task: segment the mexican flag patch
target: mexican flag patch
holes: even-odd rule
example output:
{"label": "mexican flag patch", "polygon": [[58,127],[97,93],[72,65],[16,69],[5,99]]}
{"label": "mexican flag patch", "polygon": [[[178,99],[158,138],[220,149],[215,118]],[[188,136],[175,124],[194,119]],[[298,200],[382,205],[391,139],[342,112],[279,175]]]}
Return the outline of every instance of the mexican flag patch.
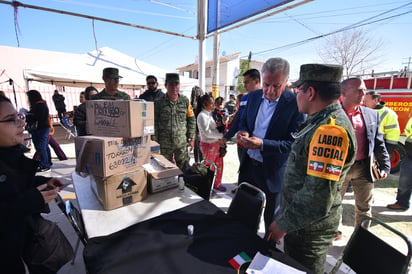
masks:
{"label": "mexican flag patch", "polygon": [[251,261],[251,259],[245,252],[241,252],[241,253],[237,255],[233,258],[229,260],[229,262],[232,266],[234,268],[237,270],[239,270],[240,266],[244,263],[250,261]]}

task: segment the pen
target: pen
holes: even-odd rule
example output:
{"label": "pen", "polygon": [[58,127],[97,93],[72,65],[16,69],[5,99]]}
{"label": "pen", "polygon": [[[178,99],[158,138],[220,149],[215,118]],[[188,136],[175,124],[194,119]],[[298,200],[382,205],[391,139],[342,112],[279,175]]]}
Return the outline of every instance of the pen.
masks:
{"label": "pen", "polygon": [[270,240],[272,236],[272,232],[271,231],[267,238],[267,242],[268,241]]}

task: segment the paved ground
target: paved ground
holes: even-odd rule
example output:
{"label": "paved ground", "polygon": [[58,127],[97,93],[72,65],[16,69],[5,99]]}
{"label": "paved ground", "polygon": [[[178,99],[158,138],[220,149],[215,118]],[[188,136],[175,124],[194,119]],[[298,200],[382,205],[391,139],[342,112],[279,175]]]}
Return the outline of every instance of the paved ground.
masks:
{"label": "paved ground", "polygon": [[[386,205],[393,202],[396,195],[396,188],[391,188],[379,187],[375,189],[375,200],[373,212],[374,216],[384,220],[385,222],[401,231],[412,238],[412,210],[404,211],[392,211],[386,210]],[[61,145],[69,159],[64,161],[58,161],[57,157],[53,154],[53,164],[51,172],[45,173],[49,176],[54,176],[59,177],[66,182],[71,182],[71,174],[75,166],[75,156],[73,138],[67,139],[64,130],[57,126],[55,137]],[[224,164],[223,183],[228,189],[227,193],[219,194],[214,198],[211,201],[226,211],[230,203],[232,193],[229,191],[234,188],[237,177],[238,164],[236,148],[236,143],[228,144],[228,152],[224,159]],[[334,243],[329,252],[326,268],[327,273],[339,256],[353,231],[353,216],[354,208],[353,193],[347,193],[344,202],[344,214],[341,229],[343,232],[343,239]],[[54,203],[51,207],[51,213],[46,217],[56,222],[61,228],[74,247],[77,241],[77,236],[68,221]],[[74,265],[68,263],[57,273],[62,274],[81,274],[86,273],[84,267],[82,256],[83,247],[81,242]],[[398,240],[393,236],[378,230],[376,233],[380,236],[385,238],[389,243],[404,252],[406,247],[402,242]],[[73,186],[69,185],[66,189],[61,192],[62,196],[68,198],[75,198]],[[343,266],[340,273],[352,273]],[[263,235],[262,225],[259,234]],[[395,180],[397,175],[391,175]]]}

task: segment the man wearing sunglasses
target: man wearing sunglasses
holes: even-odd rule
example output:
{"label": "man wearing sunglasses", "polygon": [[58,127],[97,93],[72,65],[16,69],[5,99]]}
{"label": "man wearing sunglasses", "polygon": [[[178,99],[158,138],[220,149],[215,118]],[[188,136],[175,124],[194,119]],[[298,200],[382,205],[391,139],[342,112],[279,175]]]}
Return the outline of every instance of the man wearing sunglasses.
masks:
{"label": "man wearing sunglasses", "polygon": [[147,88],[148,88],[144,93],[139,96],[139,99],[143,99],[147,101],[152,101],[152,102],[159,98],[163,96],[164,94],[161,89],[157,89],[158,85],[157,78],[153,75],[148,75],[146,78]]}

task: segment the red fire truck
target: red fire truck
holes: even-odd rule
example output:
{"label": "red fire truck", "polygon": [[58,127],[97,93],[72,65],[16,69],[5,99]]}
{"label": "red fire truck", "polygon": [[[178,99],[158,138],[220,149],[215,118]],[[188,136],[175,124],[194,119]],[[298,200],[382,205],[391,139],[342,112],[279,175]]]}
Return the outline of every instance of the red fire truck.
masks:
{"label": "red fire truck", "polygon": [[[368,90],[374,90],[378,92],[382,95],[382,101],[386,103],[385,105],[393,110],[397,113],[399,125],[400,125],[401,133],[404,133],[405,126],[412,114],[412,72],[404,70],[406,72],[398,72],[398,71],[379,73],[373,73],[369,75],[363,75],[364,82]],[[397,148],[391,156],[391,162],[392,172],[398,171],[400,162],[405,153],[403,147],[404,139],[401,135],[401,141]]]}

